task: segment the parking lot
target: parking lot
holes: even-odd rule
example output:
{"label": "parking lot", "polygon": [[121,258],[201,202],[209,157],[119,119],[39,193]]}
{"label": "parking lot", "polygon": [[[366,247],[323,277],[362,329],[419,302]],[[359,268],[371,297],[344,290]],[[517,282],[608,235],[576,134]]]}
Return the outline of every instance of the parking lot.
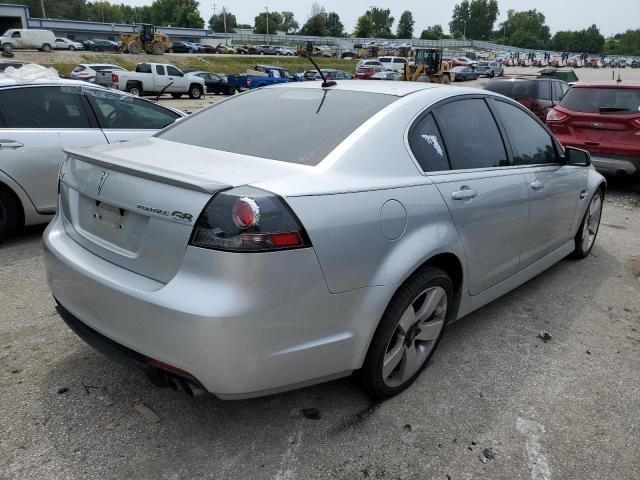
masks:
{"label": "parking lot", "polygon": [[[26,228],[0,246],[0,405],[0,479],[123,479],[359,479],[631,479],[640,478],[640,185],[637,181],[610,179],[600,230],[593,252],[581,263],[567,259],[503,297],[449,326],[432,362],[409,390],[385,402],[372,402],[352,378],[252,400],[222,401],[207,395],[191,397],[180,391],[155,388],[142,373],[121,367],[84,343],[59,318],[45,279],[42,249],[43,226]],[[209,95],[199,100],[161,98],[163,104],[193,112],[225,97]],[[612,70],[579,69],[577,75],[587,81],[611,79]],[[623,79],[640,78],[640,70],[622,70]],[[506,73],[535,73],[534,69],[510,69]],[[489,79],[481,79],[463,85],[483,86]]]}
{"label": "parking lot", "polygon": [[[124,369],[93,350],[68,330],[57,315],[45,281],[42,259],[42,227],[32,228],[9,240],[0,250],[0,402],[4,407],[0,412],[0,478],[91,478],[110,479],[133,478],[228,478],[287,479],[301,478],[567,479],[638,478],[640,474],[640,254],[640,187],[614,181],[606,202],[600,234],[592,255],[584,262],[566,260],[511,293],[449,327],[432,364],[409,390],[388,402],[373,404],[351,379],[254,400],[224,402],[207,396],[192,398],[181,392],[154,388],[142,374]],[[320,419],[307,419],[301,412],[310,407],[318,410]],[[543,330],[552,336],[546,343],[538,337]]]}

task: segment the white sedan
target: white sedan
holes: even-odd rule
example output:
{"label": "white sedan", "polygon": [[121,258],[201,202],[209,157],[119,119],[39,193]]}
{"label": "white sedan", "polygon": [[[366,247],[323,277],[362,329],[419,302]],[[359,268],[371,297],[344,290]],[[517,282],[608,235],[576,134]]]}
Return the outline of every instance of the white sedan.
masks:
{"label": "white sedan", "polygon": [[83,50],[84,46],[81,43],[73,41],[67,38],[60,37],[56,37],[55,42],[55,49],[68,50],[72,51],[79,50]]}

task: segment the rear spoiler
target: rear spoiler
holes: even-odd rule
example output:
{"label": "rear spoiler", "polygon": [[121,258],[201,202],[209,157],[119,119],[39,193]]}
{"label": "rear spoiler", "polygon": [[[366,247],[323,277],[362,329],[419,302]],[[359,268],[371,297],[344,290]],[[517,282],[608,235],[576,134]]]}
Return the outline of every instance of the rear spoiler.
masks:
{"label": "rear spoiler", "polygon": [[223,189],[229,188],[229,185],[197,177],[143,164],[136,162],[111,156],[89,148],[65,148],[64,152],[70,156],[88,163],[114,171],[120,172],[155,181],[203,193],[213,194]]}

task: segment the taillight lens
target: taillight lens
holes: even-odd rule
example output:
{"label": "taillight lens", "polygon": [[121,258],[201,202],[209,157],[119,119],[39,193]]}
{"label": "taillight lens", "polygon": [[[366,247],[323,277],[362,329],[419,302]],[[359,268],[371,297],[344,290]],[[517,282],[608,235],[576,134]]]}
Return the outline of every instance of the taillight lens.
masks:
{"label": "taillight lens", "polygon": [[561,112],[555,109],[552,109],[548,112],[547,117],[547,121],[550,122],[561,122],[567,119],[568,115]]}
{"label": "taillight lens", "polygon": [[119,78],[117,74],[113,73],[112,72],[111,79],[112,83],[117,83],[119,82]]}
{"label": "taillight lens", "polygon": [[197,221],[190,241],[191,245],[210,249],[237,252],[264,252],[309,247],[311,245],[307,235],[296,216],[282,198],[269,192],[251,187],[240,187],[220,192],[211,199]]}

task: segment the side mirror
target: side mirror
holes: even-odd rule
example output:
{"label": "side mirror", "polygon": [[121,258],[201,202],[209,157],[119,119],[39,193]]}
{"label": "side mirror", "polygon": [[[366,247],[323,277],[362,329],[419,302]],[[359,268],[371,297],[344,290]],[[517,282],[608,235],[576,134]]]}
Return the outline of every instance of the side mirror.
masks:
{"label": "side mirror", "polygon": [[565,147],[565,159],[567,164],[569,165],[587,167],[591,165],[591,156],[588,151],[571,147]]}

